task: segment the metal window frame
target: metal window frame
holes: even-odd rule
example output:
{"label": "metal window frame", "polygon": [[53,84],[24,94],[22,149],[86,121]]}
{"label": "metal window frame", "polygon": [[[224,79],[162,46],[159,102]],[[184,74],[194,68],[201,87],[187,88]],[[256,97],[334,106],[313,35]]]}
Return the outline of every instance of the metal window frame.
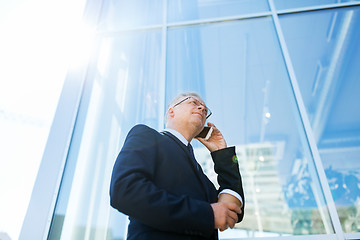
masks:
{"label": "metal window frame", "polygon": [[345,233],[345,239],[350,240],[359,240],[360,238],[360,233]]}
{"label": "metal window frame", "polygon": [[159,110],[159,116],[158,130],[161,130],[165,128],[165,122],[166,104],[165,100],[166,82],[166,66],[167,44],[167,29],[168,29],[166,25],[167,19],[167,0],[163,0],[163,6],[162,27],[161,25],[162,33],[161,54],[161,64],[160,68],[161,73],[160,82],[160,93]]}
{"label": "metal window frame", "polygon": [[[19,239],[47,239],[51,223],[68,153],[82,95],[88,67],[83,67],[69,70],[62,91],[39,169],[26,215],[24,220]],[[166,66],[167,44],[167,32],[169,28],[183,27],[195,25],[265,17],[273,17],[276,33],[279,38],[280,46],[285,60],[285,64],[288,71],[296,102],[299,108],[300,115],[319,176],[321,186],[330,212],[331,220],[336,234],[290,236],[284,236],[280,239],[289,240],[325,240],[360,239],[360,233],[343,233],[336,209],[329,187],[307,115],[297,82],[291,60],[281,28],[278,15],[329,9],[335,9],[354,6],[360,6],[360,2],[341,3],[282,10],[277,11],[272,0],[268,0],[270,11],[232,16],[202,19],[172,23],[167,23],[167,0],[163,0],[163,16],[161,24],[108,32],[104,31],[98,31],[97,36],[115,36],[126,32],[143,31],[154,29],[161,29],[162,33],[160,94],[159,111],[159,119],[164,119],[165,109]],[[103,0],[87,0],[83,18],[96,25],[101,12]],[[163,120],[159,122],[158,128],[160,129],[165,125]],[[279,239],[279,237],[268,237],[267,240]]]}
{"label": "metal window frame", "polygon": [[19,239],[46,239],[48,235],[57,197],[69,148],[78,109],[80,101],[86,72],[86,67],[69,72],[66,78],[51,128],[49,134],[47,142],[38,172],[27,211],[20,234]]}
{"label": "metal window frame", "polygon": [[[320,234],[316,235],[299,235],[287,236],[269,237],[263,237],[245,238],[236,238],[236,240],[251,240],[257,239],[268,240],[280,240],[278,239],[285,240],[338,240],[336,234]],[[222,239],[224,240],[235,240],[234,238],[228,239]]]}
{"label": "metal window frame", "polygon": [[[277,12],[273,0],[268,0],[271,8],[275,26],[286,65],[289,75],[291,84],[299,111],[300,115],[312,155],[321,186],[329,212],[332,224],[338,240],[349,239],[344,236],[353,236],[344,233],[341,224],[334,200],[333,200],[332,196],[323,165],[312,129],[297,81],[295,73],[290,56],[282,30],[279,18],[280,14],[296,13],[303,12],[308,12],[317,10],[338,9],[343,7],[356,6],[360,5],[359,3],[345,3],[333,4],[303,8],[298,8],[290,10],[282,11]],[[360,234],[354,234],[354,235],[359,236]]]}

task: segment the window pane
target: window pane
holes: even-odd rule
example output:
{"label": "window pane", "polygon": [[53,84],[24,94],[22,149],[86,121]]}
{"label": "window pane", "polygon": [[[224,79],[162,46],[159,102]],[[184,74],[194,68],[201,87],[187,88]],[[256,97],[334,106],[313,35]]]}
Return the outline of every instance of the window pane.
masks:
{"label": "window pane", "polygon": [[[80,51],[73,51],[77,45],[76,39],[83,36],[74,31],[84,30],[79,27],[85,4],[84,0],[45,1],[39,0],[30,1],[0,1],[0,149],[0,240],[14,239],[21,239],[22,227],[28,216],[33,193],[39,185],[37,179],[38,172],[44,166],[42,162],[52,124],[60,97],[68,67],[70,58],[76,58]],[[36,220],[30,228],[34,229],[40,225]]]}
{"label": "window pane", "polygon": [[330,187],[338,212],[344,232],[360,232],[360,226],[360,140],[360,113],[359,109],[360,97],[360,70],[359,66],[360,58],[360,50],[358,46],[360,39],[359,29],[360,23],[360,7],[286,15],[280,18],[285,37],[302,95],[329,183]]}
{"label": "window pane", "polygon": [[[329,217],[299,116],[271,18],[258,18],[256,19],[169,29],[168,36],[166,95],[167,102],[180,91],[195,91],[201,94],[213,113],[209,120],[215,124],[223,133],[228,144],[236,146],[246,197],[245,216],[243,222],[236,225],[236,229],[220,233],[224,238],[234,236],[238,237],[290,235],[332,233],[332,227],[329,221]],[[193,144],[196,154],[206,173],[215,182],[215,177],[209,152],[194,140]]]}
{"label": "window pane", "polygon": [[109,186],[111,173],[114,162],[128,131],[136,123],[144,123],[154,128],[158,127],[159,94],[158,96],[159,83],[161,36],[160,32],[138,32],[132,34],[124,35],[114,38],[105,38],[101,41],[97,63],[91,69],[84,91],[67,162],[50,234],[50,239],[122,239],[124,235],[126,217],[110,207],[109,192]]}
{"label": "window pane", "polygon": [[291,8],[305,7],[321,5],[333,4],[340,3],[353,2],[357,2],[360,0],[300,0],[302,1],[294,0],[273,0],[275,4],[277,9],[279,10]]}
{"label": "window pane", "polygon": [[125,0],[104,0],[103,3],[103,7],[101,16],[100,20],[98,24],[98,28],[102,30],[115,31],[115,30],[132,28],[137,27],[141,27],[150,25],[161,24],[163,17],[163,5],[162,7],[163,0],[133,0],[129,1]]}
{"label": "window pane", "polygon": [[244,14],[262,12],[270,10],[266,0],[185,0],[187,1],[179,0],[168,0],[168,22],[174,22],[181,21],[194,20],[208,18],[223,17]]}

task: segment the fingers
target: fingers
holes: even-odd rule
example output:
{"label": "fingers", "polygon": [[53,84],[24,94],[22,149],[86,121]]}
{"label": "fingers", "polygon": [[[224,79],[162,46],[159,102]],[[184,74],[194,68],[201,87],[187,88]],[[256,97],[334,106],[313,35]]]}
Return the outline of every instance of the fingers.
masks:
{"label": "fingers", "polygon": [[236,213],[241,214],[241,210],[240,206],[236,205],[238,204],[232,203],[227,203],[230,210],[236,212]]}
{"label": "fingers", "polygon": [[215,133],[220,132],[213,123],[208,122],[207,124],[208,126],[213,128],[213,132]]}
{"label": "fingers", "polygon": [[238,219],[238,215],[235,212],[231,211],[228,213],[227,222],[228,227],[230,227],[232,229],[235,225]]}
{"label": "fingers", "polygon": [[220,226],[220,231],[223,231],[230,227],[232,229],[235,225],[238,219],[238,217],[236,213],[232,211],[229,210],[227,213],[225,222],[224,224]]}
{"label": "fingers", "polygon": [[230,227],[230,229],[234,227],[238,219],[238,215],[237,214],[239,210],[236,204],[232,203],[223,203],[219,202],[217,203],[211,204],[212,209],[213,207],[214,216],[215,228],[220,229],[218,230],[223,231]]}
{"label": "fingers", "polygon": [[236,204],[232,203],[228,203],[227,206],[229,210],[227,217],[227,225],[232,229],[236,223],[238,219],[238,214],[242,213],[241,212],[241,209]]}

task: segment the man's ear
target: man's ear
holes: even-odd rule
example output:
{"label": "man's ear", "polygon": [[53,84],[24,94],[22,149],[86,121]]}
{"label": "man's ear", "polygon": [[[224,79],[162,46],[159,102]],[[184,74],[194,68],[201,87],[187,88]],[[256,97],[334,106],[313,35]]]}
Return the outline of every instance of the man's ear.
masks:
{"label": "man's ear", "polygon": [[168,112],[168,116],[172,118],[174,117],[175,113],[174,114],[174,109],[173,108],[169,108]]}

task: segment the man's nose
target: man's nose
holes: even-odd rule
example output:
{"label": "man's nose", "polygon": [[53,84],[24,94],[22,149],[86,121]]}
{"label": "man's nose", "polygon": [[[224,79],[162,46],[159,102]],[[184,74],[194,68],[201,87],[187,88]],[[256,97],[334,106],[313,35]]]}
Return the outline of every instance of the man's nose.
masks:
{"label": "man's nose", "polygon": [[198,109],[200,109],[204,114],[206,112],[206,108],[202,105],[198,105]]}

